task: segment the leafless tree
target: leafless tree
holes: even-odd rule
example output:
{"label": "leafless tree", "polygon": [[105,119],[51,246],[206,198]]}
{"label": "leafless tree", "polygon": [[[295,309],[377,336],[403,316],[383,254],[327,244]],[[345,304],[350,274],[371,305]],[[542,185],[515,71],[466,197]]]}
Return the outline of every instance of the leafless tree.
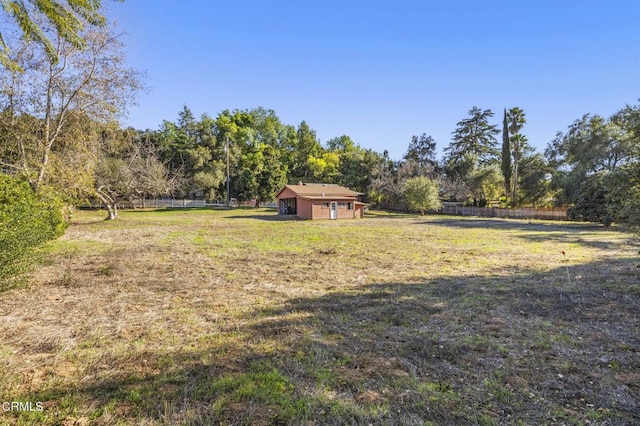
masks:
{"label": "leafless tree", "polygon": [[152,144],[134,143],[124,152],[113,155],[104,154],[96,170],[96,194],[107,208],[108,214],[107,219],[112,220],[118,218],[118,203],[125,201],[132,202],[138,199],[143,199],[148,196],[160,196],[172,194],[179,190],[184,185],[184,180],[179,172],[171,172],[167,166],[161,160],[156,148]]}

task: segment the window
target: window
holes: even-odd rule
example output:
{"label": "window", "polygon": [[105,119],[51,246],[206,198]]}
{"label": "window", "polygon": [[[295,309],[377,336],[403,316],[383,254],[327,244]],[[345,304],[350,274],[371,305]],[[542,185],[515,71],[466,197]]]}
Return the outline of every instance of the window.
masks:
{"label": "window", "polygon": [[353,204],[352,202],[348,202],[347,205],[347,210],[353,210]]}
{"label": "window", "polygon": [[338,202],[338,208],[343,209],[346,207],[346,203],[344,202]]}
{"label": "window", "polygon": [[330,207],[330,203],[328,202],[323,202],[322,204],[322,208],[324,209],[328,209]]}

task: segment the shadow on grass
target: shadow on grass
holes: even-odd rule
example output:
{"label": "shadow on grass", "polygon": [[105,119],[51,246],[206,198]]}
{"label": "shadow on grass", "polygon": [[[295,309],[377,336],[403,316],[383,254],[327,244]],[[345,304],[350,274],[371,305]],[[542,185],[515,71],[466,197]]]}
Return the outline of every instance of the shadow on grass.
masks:
{"label": "shadow on grass", "polygon": [[135,209],[122,209],[118,211],[122,212],[127,212],[125,213],[130,214],[151,213],[149,212],[158,213],[186,212],[199,212],[214,211],[218,211],[231,210],[225,207],[214,207],[208,206],[206,207],[177,207],[155,208],[152,207]]}
{"label": "shadow on grass", "polygon": [[418,215],[404,212],[390,211],[375,210],[371,211],[365,213],[365,218],[380,219],[399,219],[414,218],[421,217]]}
{"label": "shadow on grass", "polygon": [[303,221],[303,220],[294,215],[280,215],[275,212],[271,214],[249,214],[239,215],[225,216],[226,219],[252,219],[256,220],[277,222],[296,221]]}
{"label": "shadow on grass", "polygon": [[[106,368],[123,372],[107,381],[64,388],[53,387],[43,393],[22,396],[54,405],[71,398],[95,408],[90,419],[101,422],[119,421],[200,424],[422,424],[429,421],[438,424],[516,424],[583,423],[632,424],[640,420],[640,319],[636,308],[640,305],[640,270],[629,260],[599,262],[536,273],[525,271],[513,276],[464,276],[374,284],[314,296],[289,299],[278,305],[256,309],[232,323],[210,322],[210,342],[205,337],[197,349],[180,348],[158,353],[138,353],[134,359],[103,359]],[[156,366],[153,373],[140,375],[125,369],[141,360]]]}
{"label": "shadow on grass", "polygon": [[535,231],[548,232],[561,231],[568,232],[572,230],[578,231],[591,230],[600,230],[604,229],[614,231],[618,230],[623,231],[616,227],[605,228],[601,225],[590,223],[576,222],[574,223],[536,220],[532,221],[527,221],[523,219],[482,218],[475,218],[463,217],[459,218],[452,216],[440,217],[433,215],[429,221],[424,224],[430,224],[450,227],[491,229]]}
{"label": "shadow on grass", "polygon": [[68,226],[72,227],[76,227],[89,226],[98,224],[103,223],[107,221],[106,212],[104,217],[100,219],[96,219],[80,221],[69,221]]}
{"label": "shadow on grass", "polygon": [[465,218],[457,219],[453,217],[440,218],[434,217],[419,224],[441,226],[450,228],[473,229],[492,229],[508,231],[519,231],[517,237],[532,241],[545,241],[554,240],[565,243],[574,243],[600,249],[609,249],[635,243],[633,237],[624,238],[617,241],[609,241],[597,238],[600,233],[618,233],[625,236],[629,233],[628,229],[619,226],[605,227],[601,225],[589,223],[559,223],[552,221],[526,221],[522,219],[478,218]]}
{"label": "shadow on grass", "polygon": [[253,207],[244,207],[246,206],[228,208],[228,207],[209,206],[205,207],[177,207],[155,208],[121,210],[131,214],[150,213],[174,213],[179,212],[183,213],[194,212],[217,212],[240,213],[233,216],[222,216],[228,218],[254,218],[263,219],[267,217],[272,213],[277,216],[275,209],[266,207],[257,208]]}

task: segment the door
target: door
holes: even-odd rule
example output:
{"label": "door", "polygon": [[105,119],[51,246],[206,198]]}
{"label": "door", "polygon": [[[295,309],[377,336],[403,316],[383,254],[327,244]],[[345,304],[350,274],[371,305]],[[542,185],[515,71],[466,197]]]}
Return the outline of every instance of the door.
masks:
{"label": "door", "polygon": [[331,202],[330,205],[330,219],[334,220],[337,219],[337,202]]}

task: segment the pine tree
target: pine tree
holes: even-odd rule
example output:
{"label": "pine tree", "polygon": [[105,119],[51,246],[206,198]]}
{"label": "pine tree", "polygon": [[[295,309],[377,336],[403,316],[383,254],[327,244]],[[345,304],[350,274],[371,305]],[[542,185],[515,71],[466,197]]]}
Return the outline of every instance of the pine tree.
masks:
{"label": "pine tree", "polygon": [[460,162],[467,156],[474,156],[478,165],[485,165],[493,163],[497,158],[499,154],[495,147],[497,142],[494,136],[500,132],[495,125],[489,124],[489,119],[495,115],[490,109],[484,110],[474,106],[468,113],[470,117],[457,123],[457,128],[453,133],[453,140],[446,149],[448,162],[455,164]]}

